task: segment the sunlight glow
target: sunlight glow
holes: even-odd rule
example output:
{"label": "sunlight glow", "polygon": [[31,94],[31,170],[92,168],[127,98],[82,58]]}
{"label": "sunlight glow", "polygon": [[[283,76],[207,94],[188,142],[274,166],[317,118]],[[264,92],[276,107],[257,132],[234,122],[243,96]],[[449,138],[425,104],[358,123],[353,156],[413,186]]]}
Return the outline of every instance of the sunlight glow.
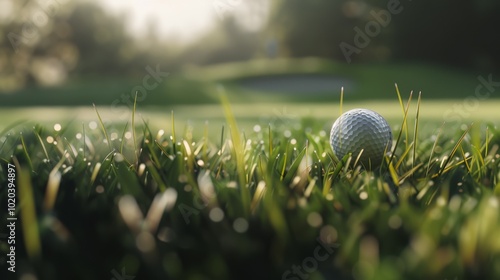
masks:
{"label": "sunlight glow", "polygon": [[203,34],[217,26],[220,22],[226,20],[231,14],[235,17],[243,28],[254,31],[262,27],[266,20],[269,12],[269,0],[256,0],[252,2],[247,2],[240,0],[137,0],[126,1],[118,0],[106,0],[98,3],[100,3],[111,13],[117,15],[125,15],[127,28],[134,36],[139,38],[145,35],[149,27],[162,39],[174,40],[181,43],[189,43],[194,41]]}

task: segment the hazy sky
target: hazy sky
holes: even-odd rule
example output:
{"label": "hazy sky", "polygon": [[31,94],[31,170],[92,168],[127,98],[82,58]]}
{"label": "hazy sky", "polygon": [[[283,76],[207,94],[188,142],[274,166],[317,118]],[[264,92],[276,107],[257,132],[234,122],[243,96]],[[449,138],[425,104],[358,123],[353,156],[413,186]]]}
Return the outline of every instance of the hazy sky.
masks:
{"label": "hazy sky", "polygon": [[214,27],[217,22],[225,19],[227,15],[232,14],[236,15],[247,28],[252,29],[261,27],[264,18],[268,12],[268,0],[253,0],[249,2],[245,0],[130,0],[126,1],[120,0],[105,0],[97,2],[103,4],[109,11],[119,14],[125,13],[127,16],[127,26],[131,32],[140,36],[150,22],[154,20],[154,25],[158,32],[164,38],[174,38],[180,41],[188,42],[193,40],[202,33]]}

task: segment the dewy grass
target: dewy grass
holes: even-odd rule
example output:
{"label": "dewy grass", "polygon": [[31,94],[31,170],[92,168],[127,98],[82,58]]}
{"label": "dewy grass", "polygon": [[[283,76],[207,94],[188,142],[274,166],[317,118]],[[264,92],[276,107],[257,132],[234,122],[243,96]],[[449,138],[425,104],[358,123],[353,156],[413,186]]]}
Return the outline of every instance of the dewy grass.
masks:
{"label": "dewy grass", "polygon": [[[376,279],[495,279],[500,277],[500,217],[499,213],[500,177],[500,132],[493,125],[477,123],[471,128],[452,130],[444,124],[434,130],[425,129],[417,99],[414,135],[408,133],[410,99],[405,104],[398,93],[404,114],[391,153],[379,169],[371,171],[350,167],[357,155],[347,155],[340,160],[335,157],[329,143],[329,133],[318,128],[309,120],[302,120],[299,125],[287,126],[270,123],[266,129],[241,133],[227,100],[223,103],[230,135],[225,135],[223,126],[220,139],[209,139],[206,125],[201,139],[193,139],[191,128],[176,136],[173,112],[171,129],[153,130],[146,122],[105,128],[97,112],[99,128],[73,126],[57,133],[40,126],[30,129],[30,123],[9,128],[0,134],[0,182],[7,182],[7,163],[14,164],[19,171],[16,215],[23,221],[17,231],[16,254],[18,276],[36,274],[38,279],[110,279],[119,275],[141,279],[304,279]],[[0,259],[8,253],[11,245],[4,238],[0,242]],[[7,191],[0,189],[0,201],[7,201]],[[119,131],[120,138],[109,137],[110,130]],[[6,221],[7,213],[1,210],[0,221]]]}

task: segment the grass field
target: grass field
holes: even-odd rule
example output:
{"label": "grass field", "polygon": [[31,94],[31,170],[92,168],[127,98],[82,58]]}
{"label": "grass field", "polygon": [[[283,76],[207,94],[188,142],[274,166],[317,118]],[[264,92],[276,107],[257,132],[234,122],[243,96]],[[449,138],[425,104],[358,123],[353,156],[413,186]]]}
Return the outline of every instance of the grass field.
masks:
{"label": "grass field", "polygon": [[[170,77],[143,100],[126,106],[113,107],[112,103],[136,84],[132,81],[110,80],[87,84],[84,80],[56,89],[27,89],[19,94],[6,96],[0,114],[0,201],[3,209],[0,213],[0,279],[282,279],[286,280],[373,279],[500,279],[500,165],[499,99],[475,96],[477,75],[422,65],[341,65],[314,59],[225,64],[202,69],[188,68]],[[339,114],[352,108],[367,108],[377,111],[389,121],[393,132],[393,149],[375,171],[351,166],[356,157],[336,158],[329,143],[330,127]],[[339,91],[302,96],[281,92],[265,92],[242,88],[242,80],[255,77],[297,74],[320,73],[352,81],[353,88],[346,87],[343,105],[339,101]],[[15,274],[6,269],[13,267],[11,251],[15,251]],[[399,83],[402,96],[395,94],[394,81]],[[414,93],[412,102],[406,103],[411,89]],[[422,102],[417,101],[418,91],[422,91]],[[15,229],[9,226],[15,218]]]}
{"label": "grass field", "polygon": [[[141,109],[118,120],[105,106],[96,112],[89,108],[56,109],[45,119],[47,109],[3,111],[6,116],[40,116],[37,121],[46,125],[38,125],[33,121],[5,129],[0,136],[0,179],[3,187],[0,196],[2,203],[8,199],[8,189],[15,189],[16,205],[11,215],[19,218],[15,229],[17,276],[22,279],[35,275],[40,279],[209,279],[492,279],[500,277],[499,206],[500,182],[499,156],[500,133],[494,125],[499,116],[492,114],[497,103],[489,102],[456,123],[442,124],[444,111],[461,100],[423,103],[418,111],[415,100],[409,107],[390,102],[346,103],[342,108],[368,107],[378,111],[389,119],[393,128],[395,150],[380,168],[372,171],[349,167],[350,158],[335,158],[328,141],[328,127],[339,113],[340,107],[334,104],[293,104],[245,106],[241,105],[195,106],[176,107],[173,115],[158,108]],[[3,265],[11,248],[2,238],[0,249]],[[77,118],[70,124],[61,122],[69,115]],[[4,210],[0,215],[0,220],[5,221],[10,213]],[[471,119],[484,119],[470,127]],[[2,268],[5,277],[12,277],[11,273]],[[140,113],[150,121],[144,125]],[[405,125],[404,109],[409,108]]]}
{"label": "grass field", "polygon": [[[297,74],[335,77],[345,81],[345,94],[347,102],[363,102],[377,100],[394,101],[394,84],[399,83],[401,92],[406,94],[413,90],[416,94],[421,91],[425,100],[437,100],[462,99],[473,96],[479,83],[478,76],[487,77],[490,73],[477,73],[423,64],[376,64],[352,65],[311,58],[297,59],[257,60],[240,63],[231,63],[200,68],[191,67],[171,72],[168,77],[162,77],[158,84],[141,94],[140,106],[156,106],[169,107],[181,105],[206,104],[218,105],[219,85],[225,87],[232,104],[263,103],[293,103],[298,102],[337,103],[340,93],[340,87],[328,91],[315,92],[313,88],[306,94],[291,94],[285,90],[265,91],[242,87],[242,81],[249,78],[276,77],[281,78]],[[71,79],[68,83],[59,87],[29,87],[13,94],[2,93],[1,108],[33,106],[89,106],[93,104],[108,106],[116,102],[120,105],[131,104],[134,94],[133,89],[142,86],[144,76],[136,77],[83,77]],[[158,67],[164,72],[169,72],[167,66],[160,63]]]}

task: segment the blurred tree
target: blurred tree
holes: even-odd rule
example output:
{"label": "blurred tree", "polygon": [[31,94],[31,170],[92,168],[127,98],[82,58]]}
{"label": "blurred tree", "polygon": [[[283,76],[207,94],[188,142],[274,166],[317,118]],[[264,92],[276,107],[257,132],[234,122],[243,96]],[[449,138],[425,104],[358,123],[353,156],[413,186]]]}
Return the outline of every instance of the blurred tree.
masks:
{"label": "blurred tree", "polygon": [[250,31],[246,30],[240,26],[235,18],[231,15],[227,15],[223,21],[219,21],[217,28],[216,28],[198,40],[198,42],[187,48],[180,58],[181,61],[192,64],[206,64],[221,63],[235,61],[247,60],[253,58],[258,49],[260,44],[258,31]]}
{"label": "blurred tree", "polygon": [[357,33],[354,28],[359,28],[364,31],[366,21],[373,20],[372,12],[376,12],[379,8],[368,5],[365,1],[343,0],[317,0],[311,1],[289,0],[281,1],[280,8],[275,8],[270,24],[270,28],[278,30],[281,35],[282,41],[292,56],[302,57],[307,56],[316,56],[346,61],[345,52],[341,49],[342,45],[358,49],[356,58],[366,59],[385,59],[387,55],[381,55],[379,50],[390,42],[387,36],[392,28],[381,28],[378,35],[369,39],[369,45],[361,47],[353,42]]}
{"label": "blurred tree", "polygon": [[87,74],[97,75],[101,74],[114,75],[120,75],[127,74],[127,69],[128,63],[135,50],[134,42],[126,32],[124,28],[124,18],[119,18],[108,15],[101,7],[91,3],[82,3],[76,7],[66,21],[70,28],[70,37],[72,42],[77,46],[82,59],[75,70],[80,74]]}
{"label": "blurred tree", "polygon": [[440,1],[415,1],[406,3],[405,9],[399,16],[394,18],[395,34],[395,40],[397,41],[396,58],[410,60],[427,61],[447,64],[457,66],[470,66],[477,42],[474,38],[481,39],[476,37],[477,24],[476,20],[479,16],[475,10],[475,5],[473,1],[465,0],[444,0]]}
{"label": "blurred tree", "polygon": [[[463,0],[423,1],[355,0],[313,0],[309,1],[293,0],[277,0],[268,29],[280,31],[281,42],[292,56],[316,56],[346,61],[345,57],[338,45],[344,42],[356,50],[352,56],[354,61],[406,60],[423,61],[461,67],[476,67],[498,71],[500,67],[500,41],[496,37],[498,26],[497,22],[500,15],[500,2],[495,0],[481,0],[475,1]],[[369,43],[360,47],[354,43],[356,34],[355,27],[363,31],[371,21],[377,21],[375,14],[387,11],[389,3],[398,3],[402,10],[399,14],[392,14],[388,25],[383,27],[373,36],[368,36]]]}
{"label": "blurred tree", "polygon": [[139,50],[137,44],[125,30],[124,25],[125,18],[108,15],[99,4],[91,2],[67,2],[51,0],[45,1],[28,0],[24,1],[5,0],[3,8],[9,11],[0,17],[0,71],[0,91],[12,91],[28,85],[55,85],[63,83],[68,77],[86,76],[123,76],[135,74],[138,68],[141,73],[145,65],[154,59],[145,59],[146,50]]}

